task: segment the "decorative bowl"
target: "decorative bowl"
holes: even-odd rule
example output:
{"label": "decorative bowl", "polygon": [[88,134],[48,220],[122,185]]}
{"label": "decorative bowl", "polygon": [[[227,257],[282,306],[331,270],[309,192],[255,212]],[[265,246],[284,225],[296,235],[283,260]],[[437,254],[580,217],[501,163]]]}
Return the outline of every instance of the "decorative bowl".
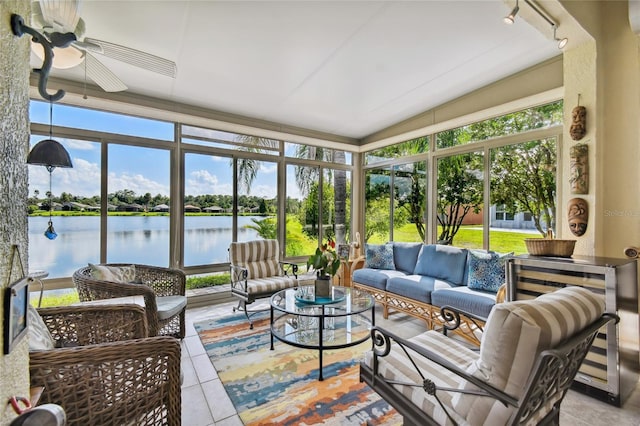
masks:
{"label": "decorative bowl", "polygon": [[525,243],[527,250],[531,255],[540,256],[565,257],[571,257],[573,253],[576,241],[577,240],[548,239],[537,238],[533,239],[525,239]]}

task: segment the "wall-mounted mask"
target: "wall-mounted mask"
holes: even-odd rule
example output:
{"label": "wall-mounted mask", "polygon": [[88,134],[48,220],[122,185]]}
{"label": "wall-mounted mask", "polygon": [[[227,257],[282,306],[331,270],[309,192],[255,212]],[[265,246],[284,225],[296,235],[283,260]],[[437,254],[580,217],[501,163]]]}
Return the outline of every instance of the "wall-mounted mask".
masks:
{"label": "wall-mounted mask", "polygon": [[572,111],[572,120],[569,131],[570,135],[572,139],[577,141],[581,139],[585,136],[586,132],[586,108],[583,106],[576,106]]}
{"label": "wall-mounted mask", "polygon": [[581,236],[585,234],[587,228],[588,218],[588,206],[587,201],[581,198],[574,198],[568,201],[568,219],[569,227],[573,235],[577,236]]}

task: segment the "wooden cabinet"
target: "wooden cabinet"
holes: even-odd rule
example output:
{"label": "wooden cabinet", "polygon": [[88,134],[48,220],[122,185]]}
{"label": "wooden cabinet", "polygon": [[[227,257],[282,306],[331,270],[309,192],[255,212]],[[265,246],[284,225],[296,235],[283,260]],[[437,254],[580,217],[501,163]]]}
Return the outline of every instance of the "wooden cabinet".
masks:
{"label": "wooden cabinet", "polygon": [[611,403],[619,407],[634,389],[638,381],[640,366],[640,326],[638,296],[637,260],[574,256],[570,258],[555,258],[524,255],[509,259],[507,265],[507,300],[525,300],[570,285],[579,285],[605,296],[606,311],[616,313],[621,319],[618,324],[611,323],[599,333],[574,382],[573,388]]}

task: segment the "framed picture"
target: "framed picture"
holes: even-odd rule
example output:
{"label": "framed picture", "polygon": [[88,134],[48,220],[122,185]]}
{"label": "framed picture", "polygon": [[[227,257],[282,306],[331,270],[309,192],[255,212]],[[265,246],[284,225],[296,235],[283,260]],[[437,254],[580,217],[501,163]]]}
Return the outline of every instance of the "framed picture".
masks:
{"label": "framed picture", "polygon": [[5,289],[4,308],[4,353],[8,355],[15,346],[27,333],[27,309],[29,301],[29,297],[28,288],[29,280],[25,277],[13,283]]}
{"label": "framed picture", "polygon": [[338,257],[342,259],[347,259],[349,258],[350,250],[350,246],[347,244],[339,244],[338,246],[337,253]]}

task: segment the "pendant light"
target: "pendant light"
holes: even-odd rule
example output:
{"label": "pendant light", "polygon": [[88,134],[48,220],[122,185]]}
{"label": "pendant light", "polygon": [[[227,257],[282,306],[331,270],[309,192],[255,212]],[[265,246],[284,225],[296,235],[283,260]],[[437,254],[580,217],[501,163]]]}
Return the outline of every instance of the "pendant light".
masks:
{"label": "pendant light", "polygon": [[33,165],[41,165],[45,167],[49,173],[49,190],[48,194],[49,202],[49,217],[48,226],[44,233],[48,239],[53,240],[58,236],[54,229],[52,221],[52,213],[53,209],[52,202],[52,172],[56,167],[69,168],[73,167],[69,153],[66,150],[58,141],[53,140],[52,135],[52,107],[53,103],[50,99],[50,115],[49,138],[38,142],[31,150],[27,158],[27,163]]}

